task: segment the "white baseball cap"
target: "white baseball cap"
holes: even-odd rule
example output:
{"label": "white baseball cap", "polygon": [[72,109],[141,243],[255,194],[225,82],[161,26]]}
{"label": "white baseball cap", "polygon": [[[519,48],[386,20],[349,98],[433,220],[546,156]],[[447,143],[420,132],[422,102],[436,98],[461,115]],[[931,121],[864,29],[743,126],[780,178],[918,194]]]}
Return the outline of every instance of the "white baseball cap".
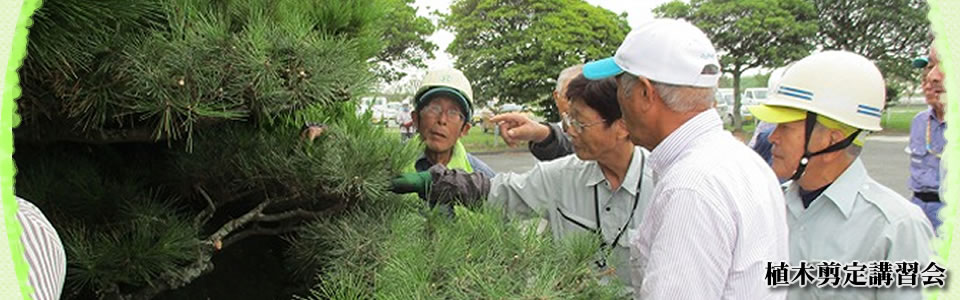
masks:
{"label": "white baseball cap", "polygon": [[717,53],[709,39],[700,29],[685,21],[673,19],[656,19],[641,25],[629,33],[613,57],[592,62],[585,65],[583,71],[585,77],[589,79],[600,79],[621,74],[625,72],[657,82],[684,86],[705,87],[716,87],[721,74]]}

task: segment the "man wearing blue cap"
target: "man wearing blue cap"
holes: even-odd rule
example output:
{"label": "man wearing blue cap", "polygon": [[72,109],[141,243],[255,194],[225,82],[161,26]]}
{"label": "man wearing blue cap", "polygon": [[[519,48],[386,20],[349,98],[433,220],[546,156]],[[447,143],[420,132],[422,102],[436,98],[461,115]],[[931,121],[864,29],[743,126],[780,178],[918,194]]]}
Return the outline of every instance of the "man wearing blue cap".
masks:
{"label": "man wearing blue cap", "polygon": [[785,290],[769,288],[765,283],[765,268],[768,262],[786,262],[789,257],[784,197],[772,169],[749,148],[723,129],[723,123],[713,107],[715,100],[713,95],[720,75],[720,66],[715,49],[705,34],[693,25],[680,20],[660,19],[642,25],[630,32],[613,57],[590,63],[584,67],[584,76],[594,79],[618,76],[618,99],[632,142],[651,150],[649,161],[654,173],[655,188],[641,223],[632,239],[631,263],[637,299],[785,299]]}
{"label": "man wearing blue cap", "polygon": [[[472,107],[473,94],[471,84],[461,71],[450,68],[429,70],[414,97],[414,109],[411,113],[412,121],[425,147],[423,155],[405,167],[403,171],[407,176],[396,180],[392,190],[399,193],[404,193],[416,190],[415,186],[422,184],[426,179],[416,178],[417,172],[422,172],[437,164],[441,164],[450,169],[460,169],[469,173],[478,172],[485,174],[489,178],[495,176],[495,172],[481,160],[467,152],[459,138],[468,134],[471,127]],[[324,127],[317,125],[310,125],[301,134],[304,139],[312,140],[323,133]]]}
{"label": "man wearing blue cap", "polygon": [[[426,74],[414,98],[415,107],[411,115],[419,136],[425,147],[423,155],[406,167],[403,171],[407,176],[395,181],[392,190],[401,193],[418,190],[413,187],[420,185],[429,179],[416,178],[412,177],[439,163],[449,169],[460,169],[469,173],[480,172],[489,178],[495,176],[495,172],[481,160],[468,153],[458,138],[467,135],[471,127],[470,121],[472,114],[472,87],[461,71],[452,68],[432,70]],[[429,199],[433,205],[436,199]]]}
{"label": "man wearing blue cap", "polygon": [[424,171],[436,164],[442,164],[450,168],[462,169],[468,172],[481,172],[491,177],[495,175],[494,171],[482,161],[467,152],[458,138],[467,135],[471,127],[469,121],[472,116],[472,89],[468,79],[457,69],[436,69],[427,73],[421,85],[414,97],[415,107],[411,115],[416,126],[420,138],[426,146],[423,155],[404,170],[409,172]]}

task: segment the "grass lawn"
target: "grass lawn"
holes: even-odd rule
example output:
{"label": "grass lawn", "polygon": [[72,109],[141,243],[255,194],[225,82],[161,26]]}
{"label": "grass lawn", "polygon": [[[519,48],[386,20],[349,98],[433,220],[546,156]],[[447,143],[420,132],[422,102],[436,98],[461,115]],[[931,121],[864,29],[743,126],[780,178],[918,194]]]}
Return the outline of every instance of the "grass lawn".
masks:
{"label": "grass lawn", "polygon": [[[468,152],[476,153],[479,152],[486,152],[501,151],[520,148],[526,149],[526,144],[520,145],[515,148],[511,148],[505,144],[499,136],[494,136],[493,131],[486,133],[478,126],[472,127],[467,136],[462,137],[461,140]],[[494,144],[496,140],[496,145]]]}
{"label": "grass lawn", "polygon": [[[882,133],[895,134],[908,134],[911,121],[917,113],[928,108],[926,105],[910,105],[908,106],[895,106],[885,110],[881,121]],[[752,121],[748,121],[743,123],[743,132],[741,136],[745,137],[745,141],[751,137],[756,126],[756,123]],[[733,129],[731,126],[724,126],[728,131]]]}
{"label": "grass lawn", "polygon": [[886,109],[881,124],[883,131],[881,132],[890,133],[909,133],[910,124],[914,116],[919,112],[928,108],[926,105],[912,105],[910,106],[896,106]]}

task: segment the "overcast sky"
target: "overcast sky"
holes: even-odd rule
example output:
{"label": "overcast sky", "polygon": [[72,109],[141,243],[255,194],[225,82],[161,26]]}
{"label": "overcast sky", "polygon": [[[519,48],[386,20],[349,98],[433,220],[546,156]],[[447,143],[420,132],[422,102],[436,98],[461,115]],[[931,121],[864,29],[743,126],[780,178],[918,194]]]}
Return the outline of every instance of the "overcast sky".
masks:
{"label": "overcast sky", "polygon": [[[630,26],[635,26],[645,21],[653,18],[651,10],[663,3],[669,2],[671,0],[585,0],[589,3],[600,6],[619,14],[625,12],[627,13]],[[433,35],[429,37],[429,40],[438,45],[439,49],[434,53],[437,58],[427,61],[428,68],[453,67],[453,60],[445,50],[455,37],[453,33],[445,30],[437,30]],[[449,12],[449,7],[452,0],[416,0],[414,5],[418,8],[418,15],[427,16],[436,22],[436,17],[430,14],[434,11]],[[408,70],[409,77],[417,78],[421,76],[425,70]]]}

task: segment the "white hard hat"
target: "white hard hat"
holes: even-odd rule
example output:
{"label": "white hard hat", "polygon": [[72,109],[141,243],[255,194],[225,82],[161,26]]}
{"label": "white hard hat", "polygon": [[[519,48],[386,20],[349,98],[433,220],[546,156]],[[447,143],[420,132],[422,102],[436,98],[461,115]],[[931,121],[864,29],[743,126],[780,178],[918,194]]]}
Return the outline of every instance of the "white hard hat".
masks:
{"label": "white hard hat", "polygon": [[880,123],[885,100],[885,83],[880,71],[870,60],[860,55],[845,51],[825,51],[807,57],[798,61],[786,69],[779,82],[775,84],[769,100],[765,104],[748,107],[755,117],[763,121],[771,123],[783,123],[806,119],[806,112],[812,112],[850,126],[869,131],[882,131]]}
{"label": "white hard hat", "polygon": [[451,68],[442,68],[428,71],[414,97],[414,106],[418,109],[426,104],[423,100],[430,100],[431,96],[435,94],[444,93],[452,96],[463,108],[468,120],[472,114],[473,91],[470,82],[461,71]]}
{"label": "white hard hat", "polygon": [[786,67],[781,67],[774,70],[771,73],[767,83],[768,95],[776,94],[776,84],[779,83],[782,78],[783,74],[788,67],[789,66],[784,66]]}

